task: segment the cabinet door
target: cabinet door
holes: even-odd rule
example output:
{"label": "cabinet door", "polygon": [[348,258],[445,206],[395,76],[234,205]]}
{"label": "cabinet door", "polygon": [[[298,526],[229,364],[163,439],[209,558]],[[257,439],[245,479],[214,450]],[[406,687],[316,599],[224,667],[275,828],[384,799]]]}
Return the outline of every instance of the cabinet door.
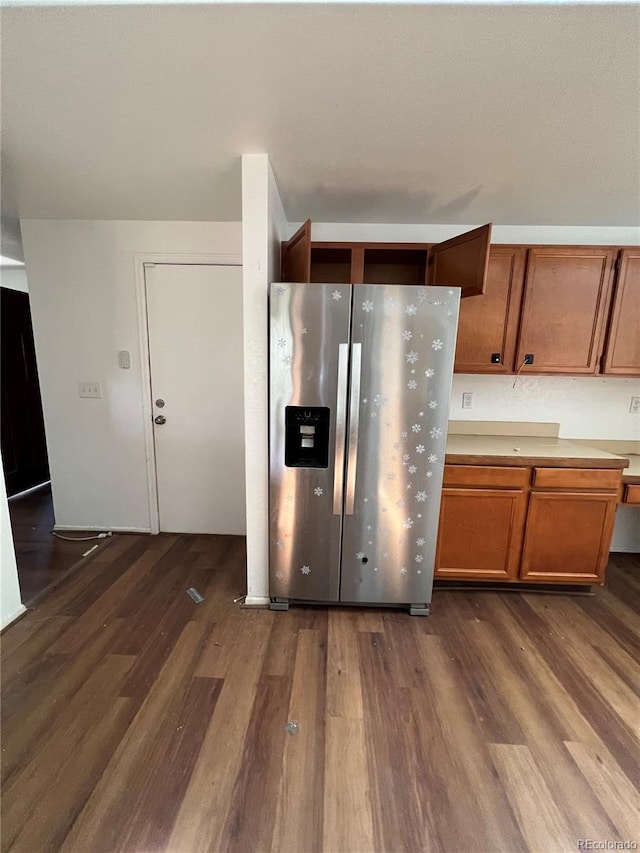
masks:
{"label": "cabinet door", "polygon": [[[611,249],[590,247],[547,247],[529,249],[525,277],[524,296],[516,363],[522,372],[545,373],[594,374],[597,373],[610,292],[610,284],[615,252]],[[524,361],[526,354],[533,354],[533,363],[525,366]]]}
{"label": "cabinet door", "polygon": [[308,219],[302,226],[289,240],[282,243],[281,250],[281,281],[286,282],[310,282],[311,278],[311,220]]}
{"label": "cabinet door", "polygon": [[566,584],[603,583],[615,517],[617,493],[577,493],[540,491],[531,493],[520,576],[525,581],[557,582]]}
{"label": "cabinet door", "polygon": [[607,374],[640,375],[640,248],[621,251],[619,271],[616,284],[610,325],[604,360],[603,372]]}
{"label": "cabinet door", "polygon": [[481,295],[485,292],[492,224],[489,224],[457,236],[447,241],[432,246],[429,252],[429,262],[427,283],[431,285],[453,286],[462,288],[462,297]]}
{"label": "cabinet door", "polygon": [[462,373],[508,373],[513,370],[517,332],[521,306],[524,272],[525,249],[521,247],[503,246],[491,246],[487,274],[486,289],[482,298],[473,298],[462,300],[460,308],[455,366],[455,371]]}
{"label": "cabinet door", "polygon": [[493,580],[514,580],[517,576],[523,539],[526,508],[526,492],[522,490],[444,488],[442,493],[439,534],[436,555],[436,566],[435,577],[441,578]]}

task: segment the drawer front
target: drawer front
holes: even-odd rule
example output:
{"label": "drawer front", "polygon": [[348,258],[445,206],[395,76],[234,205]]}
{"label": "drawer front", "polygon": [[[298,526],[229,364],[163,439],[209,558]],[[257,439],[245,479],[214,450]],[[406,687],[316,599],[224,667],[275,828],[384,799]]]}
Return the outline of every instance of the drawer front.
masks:
{"label": "drawer front", "polygon": [[622,469],[584,469],[562,468],[535,468],[533,482],[534,488],[583,489],[605,490],[609,489],[614,490],[619,488],[622,476]]}
{"label": "drawer front", "polygon": [[494,488],[499,487],[511,488],[518,487],[523,487],[528,484],[530,476],[530,469],[522,467],[497,466],[457,465],[445,465],[444,476],[444,487],[460,487],[475,488],[490,487]]}
{"label": "drawer front", "polygon": [[625,486],[624,498],[624,502],[631,504],[640,504],[640,485],[634,484],[629,484]]}

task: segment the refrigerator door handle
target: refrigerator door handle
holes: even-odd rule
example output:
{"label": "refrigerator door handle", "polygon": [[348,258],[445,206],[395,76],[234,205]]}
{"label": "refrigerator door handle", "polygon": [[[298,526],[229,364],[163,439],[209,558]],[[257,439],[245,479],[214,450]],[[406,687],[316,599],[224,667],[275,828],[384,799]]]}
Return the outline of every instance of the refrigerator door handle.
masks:
{"label": "refrigerator door handle", "polygon": [[345,444],[346,434],[346,418],[349,347],[348,343],[340,343],[338,359],[338,378],[336,412],[336,434],[335,447],[334,470],[333,515],[342,515]]}
{"label": "refrigerator door handle", "polygon": [[353,515],[354,509],[359,425],[360,390],[361,376],[361,359],[362,343],[353,343],[352,350],[351,383],[349,421],[349,431],[347,465],[347,474],[345,515]]}

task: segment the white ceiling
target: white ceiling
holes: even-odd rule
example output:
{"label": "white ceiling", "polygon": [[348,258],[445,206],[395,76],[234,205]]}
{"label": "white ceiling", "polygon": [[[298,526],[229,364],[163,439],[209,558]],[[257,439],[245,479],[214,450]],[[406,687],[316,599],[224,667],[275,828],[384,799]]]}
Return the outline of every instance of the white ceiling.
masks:
{"label": "white ceiling", "polygon": [[239,156],[244,152],[269,152],[290,220],[389,222],[609,225],[640,224],[640,6],[308,5],[227,5],[5,8],[2,13],[3,214],[7,223],[23,218],[234,220],[241,218]]}

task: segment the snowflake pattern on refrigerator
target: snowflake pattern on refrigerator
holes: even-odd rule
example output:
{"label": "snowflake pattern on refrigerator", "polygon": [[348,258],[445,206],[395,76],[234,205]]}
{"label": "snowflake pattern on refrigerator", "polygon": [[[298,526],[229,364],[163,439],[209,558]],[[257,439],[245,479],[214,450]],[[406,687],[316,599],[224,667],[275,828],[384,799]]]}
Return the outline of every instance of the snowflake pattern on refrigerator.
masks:
{"label": "snowflake pattern on refrigerator", "polygon": [[[446,354],[445,338],[436,322],[429,326],[421,325],[421,311],[448,313],[450,299],[455,291],[446,292],[439,289],[435,299],[428,288],[423,288],[403,306],[403,299],[386,296],[384,300],[366,299],[361,302],[364,334],[379,305],[388,316],[395,316],[395,323],[405,321],[397,330],[399,346],[404,347],[398,355],[402,360],[405,374],[404,385],[406,394],[416,394],[414,403],[407,397],[406,411],[413,412],[413,417],[398,428],[396,407],[390,409],[391,415],[378,423],[378,435],[389,435],[388,449],[398,468],[397,477],[391,469],[382,474],[389,507],[399,513],[432,504],[426,484],[433,481],[434,472],[432,467],[439,463],[444,449],[441,442],[446,433],[448,398],[439,398],[439,387],[447,388],[447,368],[438,375],[442,355]],[[396,540],[399,550],[389,552],[389,556],[371,551],[372,546],[366,540],[357,554],[360,561],[365,555],[371,561],[361,568],[364,573],[376,571],[421,572],[427,539],[422,533],[423,513],[398,518],[399,528],[411,533],[414,526],[418,535],[406,542],[404,537]],[[377,386],[372,383],[367,390],[375,409],[394,400],[381,380]],[[362,510],[366,514],[369,505],[374,515],[387,510],[378,506],[379,496],[374,490],[363,499]],[[424,459],[429,463],[426,468],[417,464]]]}

